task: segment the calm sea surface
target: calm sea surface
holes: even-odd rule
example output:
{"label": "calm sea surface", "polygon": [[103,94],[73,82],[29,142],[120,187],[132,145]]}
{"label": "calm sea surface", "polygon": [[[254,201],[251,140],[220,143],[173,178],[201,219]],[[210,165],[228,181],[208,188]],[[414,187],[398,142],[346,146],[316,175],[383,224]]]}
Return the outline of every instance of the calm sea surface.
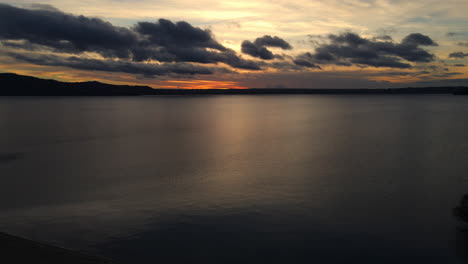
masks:
{"label": "calm sea surface", "polygon": [[0,231],[113,258],[121,263],[424,263],[468,263],[468,233],[461,232],[451,212],[463,194],[468,193],[468,97],[446,96],[215,96],[171,97],[0,98]]}

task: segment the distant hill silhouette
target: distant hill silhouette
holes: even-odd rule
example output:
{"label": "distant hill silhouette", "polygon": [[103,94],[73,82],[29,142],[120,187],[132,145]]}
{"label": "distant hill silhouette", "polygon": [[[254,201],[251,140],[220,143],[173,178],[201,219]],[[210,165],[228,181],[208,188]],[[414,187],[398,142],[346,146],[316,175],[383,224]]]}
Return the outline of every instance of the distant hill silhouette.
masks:
{"label": "distant hill silhouette", "polygon": [[0,95],[5,96],[62,96],[85,95],[95,96],[104,95],[130,95],[151,94],[155,90],[150,87],[142,86],[112,85],[93,81],[91,82],[81,82],[71,83],[37,78],[9,73],[0,73],[0,82],[1,86],[0,91]]}
{"label": "distant hill silhouette", "polygon": [[12,73],[0,73],[0,96],[117,96],[140,95],[189,95],[244,94],[248,95],[301,94],[458,94],[468,94],[468,87],[436,87],[414,88],[366,89],[308,89],[286,88],[242,89],[156,89],[146,86],[114,85],[102,83],[94,81],[88,82],[64,82],[14,74]]}

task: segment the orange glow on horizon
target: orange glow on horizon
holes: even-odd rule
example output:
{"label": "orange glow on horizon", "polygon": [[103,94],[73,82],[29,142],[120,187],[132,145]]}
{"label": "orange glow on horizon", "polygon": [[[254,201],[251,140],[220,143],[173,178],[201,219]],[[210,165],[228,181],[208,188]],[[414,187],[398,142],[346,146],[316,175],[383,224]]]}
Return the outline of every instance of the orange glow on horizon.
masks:
{"label": "orange glow on horizon", "polygon": [[170,84],[163,87],[165,88],[176,89],[248,89],[248,87],[242,86],[237,82],[231,81],[222,81],[200,80],[191,80],[187,81],[177,80],[170,80],[164,82]]}

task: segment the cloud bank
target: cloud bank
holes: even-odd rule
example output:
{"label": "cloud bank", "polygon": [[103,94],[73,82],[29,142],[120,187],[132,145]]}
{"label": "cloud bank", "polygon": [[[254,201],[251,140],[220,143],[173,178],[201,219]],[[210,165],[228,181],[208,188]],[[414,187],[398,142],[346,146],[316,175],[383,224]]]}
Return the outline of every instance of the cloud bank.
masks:
{"label": "cloud bank", "polygon": [[462,59],[466,57],[468,57],[468,53],[460,52],[453,52],[455,53],[450,53],[449,56],[449,58],[453,58]]}
{"label": "cloud bank", "polygon": [[[156,22],[140,22],[130,28],[118,27],[100,19],[73,15],[64,13],[52,8],[24,9],[2,4],[0,4],[0,38],[4,46],[25,49],[31,51],[44,51],[71,54],[95,53],[104,58],[99,64],[106,64],[112,69],[126,69],[130,66],[134,68],[149,67],[164,68],[168,74],[172,68],[175,73],[180,73],[180,68],[187,68],[187,63],[214,64],[223,63],[237,69],[260,70],[260,66],[255,61],[243,59],[232,50],[225,47],[216,41],[210,31],[195,27],[184,21],[174,23],[165,19],[160,19]],[[87,68],[84,64],[88,61],[90,69],[96,65],[97,60],[82,60],[77,64],[77,56],[66,59],[47,57],[47,59],[37,59],[37,55],[28,59],[26,54],[15,58],[42,65],[61,65],[80,69]],[[201,70],[204,66],[192,66],[196,73],[214,72],[211,67]],[[120,59],[119,67],[115,67],[115,63],[110,59]],[[137,64],[142,62],[151,62],[147,65]],[[97,67],[103,70],[107,67]],[[160,65],[153,62],[164,63]]]}
{"label": "cloud bank", "polygon": [[362,66],[400,68],[400,69],[413,68],[409,62],[431,62],[435,59],[434,55],[422,48],[422,46],[437,46],[437,43],[427,36],[419,33],[413,33],[405,37],[400,43],[396,43],[390,38],[378,38],[370,39],[364,38],[355,33],[349,32],[337,35],[331,34],[327,36],[328,42],[320,44],[316,47],[314,54],[308,52],[297,56],[294,62],[299,65],[308,65],[315,68],[317,64],[330,64],[342,66],[349,66],[353,65]]}
{"label": "cloud bank", "polygon": [[[134,22],[131,26],[125,27],[117,26],[102,19],[65,13],[52,6],[37,4],[25,9],[4,4],[0,4],[0,55],[31,64],[64,67],[88,71],[117,72],[141,75],[148,77],[179,75],[215,75],[221,73],[248,73],[255,78],[261,75],[296,76],[295,74],[324,74],[328,71],[358,71],[367,68],[385,68],[378,71],[395,71],[377,76],[371,73],[376,69],[369,69],[365,74],[369,80],[391,76],[405,76],[421,78],[431,74],[435,77],[444,78],[461,74],[429,67],[444,64],[431,51],[439,45],[431,37],[417,32],[398,36],[401,41],[395,41],[392,35],[396,32],[382,31],[374,36],[347,32],[326,35],[319,32],[310,32],[309,36],[318,40],[299,40],[288,35],[287,40],[275,35],[262,35],[245,40],[244,36],[236,42],[218,41],[210,30],[199,28],[184,21],[174,22],[163,18],[152,21]],[[448,57],[456,59],[464,59],[468,54],[462,52],[452,52]],[[464,64],[447,64],[443,67],[464,67]],[[458,45],[463,46],[464,42],[459,39]],[[290,24],[290,30],[294,32],[294,25]],[[452,34],[453,39],[459,35]],[[233,47],[233,43],[241,46]]]}

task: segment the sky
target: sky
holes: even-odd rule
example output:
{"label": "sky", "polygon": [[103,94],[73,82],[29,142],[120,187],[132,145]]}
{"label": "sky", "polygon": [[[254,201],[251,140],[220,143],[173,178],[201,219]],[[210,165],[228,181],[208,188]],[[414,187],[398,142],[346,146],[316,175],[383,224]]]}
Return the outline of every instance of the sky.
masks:
{"label": "sky", "polygon": [[0,72],[10,72],[65,81],[84,81],[95,80],[109,83],[147,85],[158,88],[372,88],[468,85],[468,0],[435,1],[431,0],[329,0],[325,1],[311,0],[286,1],[282,0],[245,0],[225,1],[203,0],[193,1],[171,0],[94,0],[72,1],[45,0],[40,2],[24,0],[0,1]]}

